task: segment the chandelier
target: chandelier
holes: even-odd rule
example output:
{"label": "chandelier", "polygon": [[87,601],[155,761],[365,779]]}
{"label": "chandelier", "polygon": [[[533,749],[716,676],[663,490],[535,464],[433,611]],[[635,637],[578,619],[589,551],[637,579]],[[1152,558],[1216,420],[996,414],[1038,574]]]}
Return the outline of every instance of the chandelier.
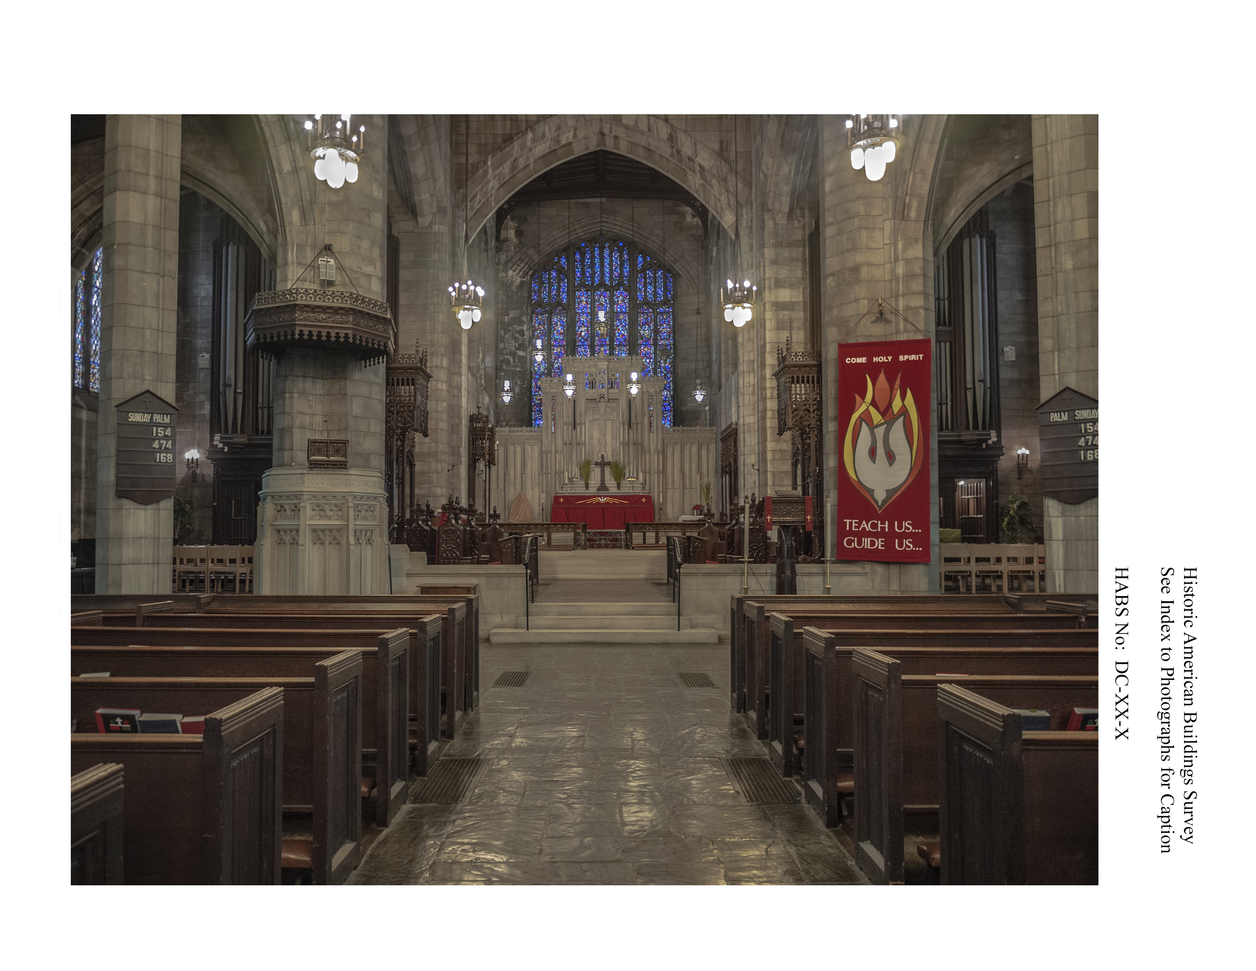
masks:
{"label": "chandelier", "polygon": [[482,315],[482,302],[485,290],[469,279],[464,283],[459,282],[449,286],[448,291],[451,296],[451,305],[462,329],[469,330],[474,322],[478,322]]}
{"label": "chandelier", "polygon": [[[740,283],[735,283],[733,279],[727,279],[726,288],[721,291],[721,302],[724,307],[724,319],[738,328],[742,327],[752,318],[754,301],[757,290],[747,278]],[[735,275],[740,275],[737,271],[741,265],[739,187],[737,171],[737,120],[734,116],[734,153],[733,158],[735,201],[735,209],[734,216],[736,225],[733,250]]]}
{"label": "chandelier", "polygon": [[639,394],[642,388],[639,379],[639,373],[633,370],[630,374],[630,381],[628,385],[628,389],[630,393],[634,397]]}
{"label": "chandelier", "polygon": [[511,387],[511,383],[509,379],[503,379],[503,388],[500,394],[503,404],[509,404],[512,399],[513,395]]}
{"label": "chandelier", "polygon": [[350,114],[340,115],[333,125],[330,120],[332,116],[318,114],[304,123],[310,155],[315,160],[314,169],[316,177],[332,188],[339,188],[346,182],[355,183],[358,177],[358,162],[363,157],[364,135],[365,127],[360,125],[357,134],[350,134]]}
{"label": "chandelier", "polygon": [[538,366],[542,365],[544,362],[544,351],[542,338],[535,338],[535,349],[533,353],[534,360]]}
{"label": "chandelier", "polygon": [[753,304],[757,290],[748,279],[738,283],[728,278],[725,288],[721,292],[721,301],[724,306],[724,316],[725,320],[733,323],[735,327],[742,328],[753,316]]}
{"label": "chandelier", "polygon": [[703,401],[707,393],[701,381],[699,382],[693,393],[694,400],[700,403]]}
{"label": "chandelier", "polygon": [[849,116],[845,123],[848,135],[848,146],[850,150],[852,167],[856,170],[862,169],[870,181],[880,181],[888,164],[895,160],[898,143],[901,139],[901,115],[873,115],[861,114]]}
{"label": "chandelier", "polygon": [[[447,289],[451,298],[451,306],[463,330],[469,330],[473,324],[481,319],[484,288],[476,284],[468,277],[465,283],[457,281]],[[469,115],[464,117],[464,209],[463,276],[467,275],[469,216]]]}
{"label": "chandelier", "polygon": [[569,373],[565,375],[565,381],[563,387],[564,394],[569,398],[573,397],[575,392],[574,375]]}

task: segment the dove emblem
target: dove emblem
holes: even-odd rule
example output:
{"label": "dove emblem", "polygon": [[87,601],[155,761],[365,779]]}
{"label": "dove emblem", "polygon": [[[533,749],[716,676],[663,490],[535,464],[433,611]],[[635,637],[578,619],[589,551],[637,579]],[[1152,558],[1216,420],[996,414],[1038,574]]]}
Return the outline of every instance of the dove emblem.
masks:
{"label": "dove emblem", "polygon": [[901,415],[884,423],[873,426],[861,423],[854,450],[854,464],[856,478],[870,494],[878,509],[882,509],[909,477],[913,465],[910,447],[904,427],[904,419]]}

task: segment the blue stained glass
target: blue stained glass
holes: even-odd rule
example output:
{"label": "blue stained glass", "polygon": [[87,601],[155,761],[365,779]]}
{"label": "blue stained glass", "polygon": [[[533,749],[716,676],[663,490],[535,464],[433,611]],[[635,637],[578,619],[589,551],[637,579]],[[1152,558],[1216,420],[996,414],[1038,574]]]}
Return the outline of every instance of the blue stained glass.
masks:
{"label": "blue stained glass", "polygon": [[553,363],[552,375],[557,376],[562,376],[562,359],[566,351],[565,336],[566,313],[565,308],[557,310],[552,314],[551,335],[551,343]]}
{"label": "blue stained glass", "polygon": [[615,290],[614,299],[615,310],[614,315],[614,344],[613,353],[620,355],[627,355],[631,353],[628,346],[629,334],[629,306],[628,291],[623,288]]}
{"label": "blue stained glass", "polygon": [[584,245],[582,244],[574,251],[574,265],[575,285],[578,287],[584,284],[583,276],[584,266]]}
{"label": "blue stained glass", "polygon": [[589,292],[585,290],[578,290],[576,294],[576,318],[575,322],[576,340],[576,355],[582,357],[590,357],[590,342],[591,306]]}
{"label": "blue stained glass", "polygon": [[559,293],[558,302],[565,305],[568,301],[567,259],[564,252],[559,259],[560,266],[558,279],[559,283]]}
{"label": "blue stained glass", "polygon": [[[644,302],[645,298],[645,278],[643,272],[642,274],[639,269],[636,280],[636,295],[638,301]],[[638,263],[640,263],[641,259],[639,255],[638,259]]]}
{"label": "blue stained glass", "polygon": [[76,286],[76,300],[75,319],[73,339],[73,386],[81,388],[84,382],[85,311],[84,302],[84,282],[82,275]]}
{"label": "blue stained glass", "polygon": [[531,297],[533,304],[539,301],[539,288],[541,273],[532,274],[531,283]]}
{"label": "blue stained glass", "polygon": [[98,393],[100,389],[101,304],[103,280],[103,248],[97,248],[93,262],[93,276],[91,292],[90,355],[90,368],[89,389]]}
{"label": "blue stained glass", "polygon": [[673,423],[673,405],[670,380],[664,385],[662,407],[662,423],[664,427],[672,427]]}
{"label": "blue stained glass", "polygon": [[543,400],[540,385],[540,373],[534,368],[532,379],[532,423],[534,427],[541,427],[543,420]]}
{"label": "blue stained glass", "polygon": [[647,377],[653,375],[654,350],[653,345],[653,312],[648,309],[640,309],[638,315],[639,353],[643,360],[642,374]]}
{"label": "blue stained glass", "polygon": [[670,303],[673,299],[673,278],[671,273],[665,274],[666,286],[666,298]]}
{"label": "blue stained glass", "polygon": [[610,293],[606,290],[599,290],[595,292],[596,310],[600,316],[598,321],[606,326],[599,327],[596,336],[596,353],[600,355],[609,354],[610,326]]}
{"label": "blue stained glass", "polygon": [[609,244],[603,243],[601,247],[601,259],[603,271],[601,281],[602,285],[611,285],[611,256]]}

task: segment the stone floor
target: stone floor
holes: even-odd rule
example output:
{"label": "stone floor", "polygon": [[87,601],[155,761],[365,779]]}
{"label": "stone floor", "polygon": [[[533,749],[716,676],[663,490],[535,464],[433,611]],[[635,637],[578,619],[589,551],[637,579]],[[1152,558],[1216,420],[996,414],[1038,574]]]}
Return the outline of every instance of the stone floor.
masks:
{"label": "stone floor", "polygon": [[[834,832],[826,831],[812,811],[800,804],[751,805],[733,787],[723,759],[764,756],[764,750],[729,706],[728,646],[617,647],[590,645],[481,647],[481,702],[443,754],[443,758],[479,758],[484,764],[459,805],[410,803],[374,842],[348,883],[359,884],[669,885],[866,883]],[[529,671],[524,687],[493,686],[503,671]],[[682,687],[679,672],[706,673],[715,688]]]}

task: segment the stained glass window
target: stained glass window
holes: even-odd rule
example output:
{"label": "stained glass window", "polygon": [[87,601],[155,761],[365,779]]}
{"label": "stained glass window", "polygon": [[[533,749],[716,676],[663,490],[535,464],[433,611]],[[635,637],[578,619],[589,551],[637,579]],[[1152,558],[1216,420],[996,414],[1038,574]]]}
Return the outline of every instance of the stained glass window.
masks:
{"label": "stained glass window", "polygon": [[103,271],[103,248],[98,248],[91,262],[81,273],[75,287],[74,317],[72,323],[72,382],[74,387],[96,392],[100,391],[100,356]]}
{"label": "stained glass window", "polygon": [[662,424],[672,425],[673,275],[654,259],[624,242],[601,238],[579,242],[546,261],[531,275],[533,339],[541,338],[547,353],[544,362],[532,364],[533,424],[538,427],[543,421],[539,381],[544,376],[563,377],[563,356],[569,351],[579,357],[606,354],[624,357],[636,353],[643,358],[643,376],[663,376]]}

